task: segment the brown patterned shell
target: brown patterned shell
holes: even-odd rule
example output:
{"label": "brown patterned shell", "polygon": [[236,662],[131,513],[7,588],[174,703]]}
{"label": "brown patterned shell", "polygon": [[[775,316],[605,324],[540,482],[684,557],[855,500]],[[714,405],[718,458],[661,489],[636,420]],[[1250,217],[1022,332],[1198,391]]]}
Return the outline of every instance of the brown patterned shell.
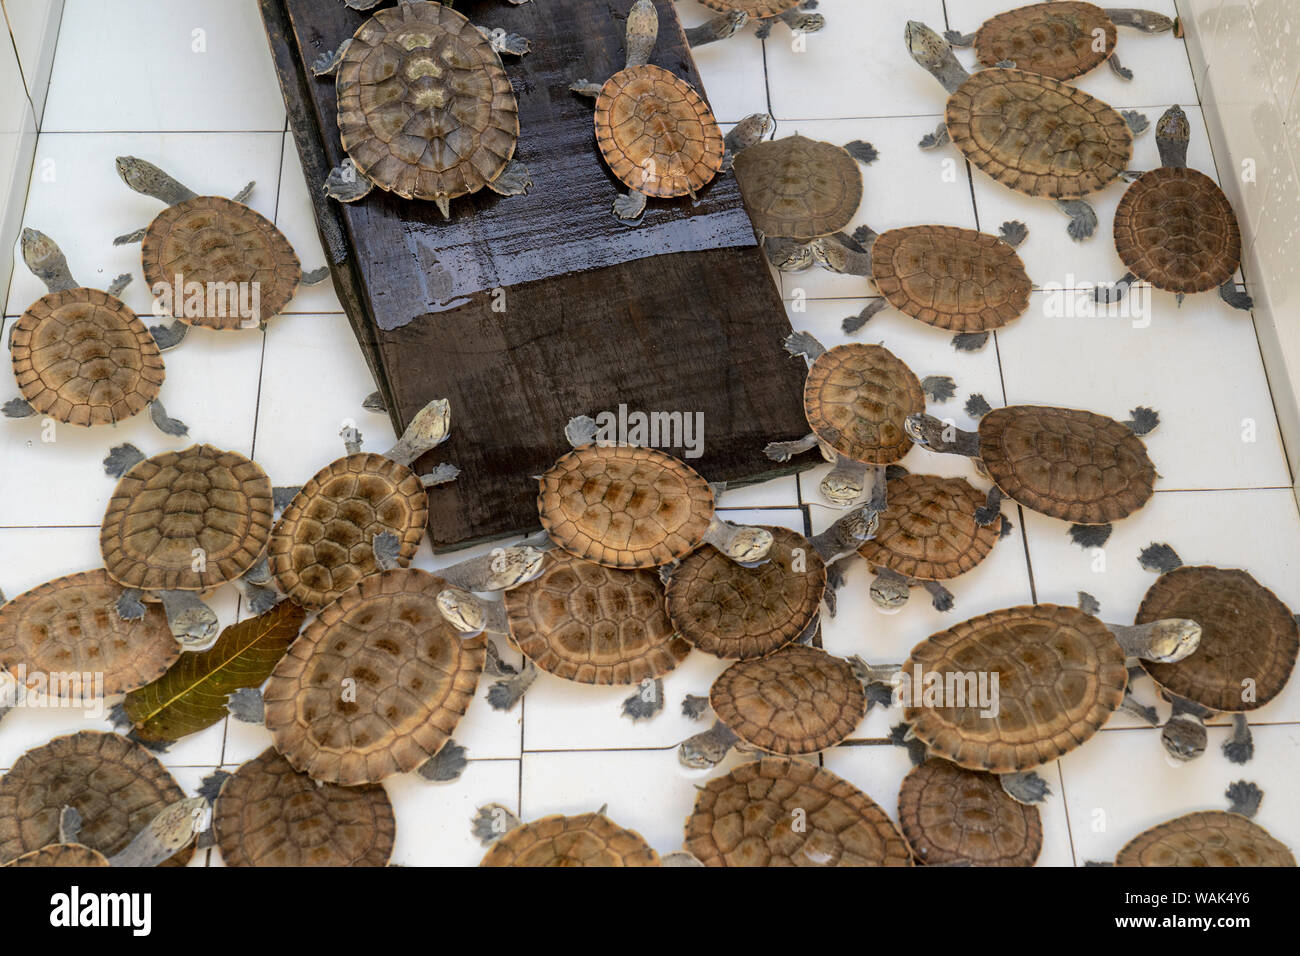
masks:
{"label": "brown patterned shell", "polygon": [[848,663],[817,648],[797,644],[784,647],[764,659],[735,662],[716,679],[710,691],[710,703],[718,719],[743,741],[766,752],[784,755],[816,753],[848,739],[866,714],[866,698],[862,687]]}
{"label": "brown patterned shell", "polygon": [[758,143],[736,153],[734,169],[752,222],[763,235],[807,241],[837,232],[852,220],[862,202],[863,182],[859,165],[843,147],[797,135]]}
{"label": "brown patterned shell", "polygon": [[[1157,684],[1173,694],[1221,712],[1243,712],[1259,708],[1276,697],[1286,685],[1300,653],[1300,628],[1287,605],[1245,571],[1204,566],[1180,567],[1161,575],[1146,593],[1135,620],[1139,624],[1166,618],[1186,618],[1202,625],[1202,637],[1196,652],[1185,660],[1170,664],[1142,660],[1141,665]],[[1252,681],[1255,700],[1243,701],[1243,687],[1246,680]]]}
{"label": "brown patterned shell", "polygon": [[984,505],[986,496],[962,478],[915,474],[906,474],[890,480],[887,485],[887,508],[880,514],[877,535],[858,549],[858,553],[873,566],[887,568],[903,575],[921,580],[942,580],[952,578],[971,570],[986,558],[998,540],[1000,532],[996,524],[981,528],[974,520],[975,511]]}
{"label": "brown patterned shell", "polygon": [[742,11],[746,13],[753,19],[764,19],[776,16],[793,9],[801,4],[804,0],[699,0],[703,5],[711,9],[725,13],[733,11]]}
{"label": "brown patterned shell", "polygon": [[237,452],[221,450],[207,444],[158,455],[137,463],[122,476],[107,507],[100,534],[101,552],[109,575],[122,586],[147,590],[203,590],[240,577],[266,552],[272,525],[273,506],[271,482],[260,466]]}
{"label": "brown patterned shell", "polygon": [[1153,495],[1156,472],[1142,441],[1129,427],[1108,417],[1085,411],[1044,406],[1024,405],[993,409],[979,423],[980,458],[990,477],[1008,497],[1041,514],[1083,524],[1101,524],[1122,518],[1141,508]]}
{"label": "brown patterned shell", "polygon": [[[1079,746],[1099,730],[1123,699],[1128,678],[1123,651],[1101,621],[1075,608],[1045,604],[1004,609],[970,619],[918,643],[903,668],[905,692],[910,691],[915,673],[936,674],[946,687],[953,684],[954,706],[905,706],[904,719],[932,753],[968,769],[1002,774],[1027,770],[1047,763]],[[970,681],[981,675],[998,674],[997,716],[981,716],[981,705],[965,696],[978,688]]]}
{"label": "brown patterned shell", "polygon": [[164,209],[150,224],[142,241],[142,269],[151,290],[161,284],[174,291],[178,275],[184,285],[199,283],[205,291],[202,306],[192,305],[189,297],[174,299],[172,315],[184,324],[221,330],[242,329],[247,321],[240,302],[252,303],[250,289],[257,288],[257,319],[263,323],[281,312],[296,293],[302,276],[301,262],[283,234],[270,220],[243,204],[222,197],[204,196],[186,200]]}
{"label": "brown patterned shell", "polygon": [[[5,862],[58,841],[58,822],[63,806],[73,806],[83,819],[78,842],[109,857],[119,852],[165,808],[186,796],[164,767],[145,747],[115,733],[85,731],[57,738],[22,755],[0,781],[0,860]],[[163,866],[183,866],[193,854],[192,844],[166,861]]]}
{"label": "brown patterned shell", "polygon": [[695,194],[711,181],[721,169],[725,149],[723,137],[709,106],[690,84],[665,69],[649,64],[622,69],[605,82],[596,100],[595,124],[597,143],[611,170],[624,184],[651,197],[668,198]]}
{"label": "brown patterned shell", "polygon": [[245,764],[223,784],[213,810],[213,826],[218,847],[226,866],[386,866],[391,855],[395,838],[395,821],[392,806],[382,785],[347,787],[317,782],[295,770],[272,748]]}
{"label": "brown patterned shell", "polygon": [[888,464],[901,460],[913,446],[904,429],[904,421],[910,415],[925,412],[925,398],[919,379],[906,365],[882,345],[851,343],[831,348],[816,359],[809,370],[804,389],[805,410],[812,431],[839,454],[854,461],[872,464]]}
{"label": "brown patterned shell", "polygon": [[[393,774],[412,771],[440,750],[471,703],[486,657],[486,637],[465,640],[445,622],[436,605],[437,594],[448,586],[444,580],[417,569],[395,569],[368,576],[317,615],[277,665],[264,690],[265,721],[276,748],[294,768],[316,780],[348,786],[375,783]],[[344,679],[354,680],[352,700],[343,695]]]}
{"label": "brown patterned shell", "polygon": [[[149,606],[141,620],[124,621],[114,607],[124,591],[102,568],[58,578],[20,595],[0,608],[0,667],[13,672],[22,665],[28,674],[61,675],[96,675],[102,678],[102,696],[110,696],[139,688],[161,676],[180,655],[182,649],[172,634],[160,605]],[[54,697],[78,696],[87,700],[101,690],[90,683],[51,682],[44,689]]]}
{"label": "brown patterned shell", "polygon": [[512,829],[499,838],[483,857],[480,866],[489,867],[657,867],[661,865],[660,857],[638,832],[621,827],[599,812],[573,816],[551,815]]}
{"label": "brown patterned shell", "polygon": [[1033,866],[1042,849],[1043,831],[1038,807],[1020,804],[1007,794],[995,775],[963,769],[945,760],[932,758],[910,771],[903,781],[899,798],[900,826],[920,863],[946,865],[968,863],[973,866]]}
{"label": "brown patterned shell", "polygon": [[390,532],[400,540],[398,563],[405,568],[415,555],[423,536],[428,512],[428,495],[418,476],[410,468],[375,453],[357,453],[336,460],[313,476],[292,499],[272,533],[269,545],[270,569],[282,591],[294,602],[308,609],[320,609],[377,569],[373,551],[373,536]]}
{"label": "brown patterned shell", "polygon": [[70,868],[99,867],[110,867],[108,859],[100,852],[79,844],[53,844],[26,853],[9,862],[0,865],[10,867]]}
{"label": "brown patterned shell", "polygon": [[1291,851],[1259,825],[1239,814],[1223,811],[1203,811],[1184,815],[1144,831],[1123,847],[1117,856],[1116,865],[1124,867],[1295,867],[1297,862]]}
{"label": "brown patterned shell", "polygon": [[1132,153],[1132,135],[1121,115],[1105,103],[1076,88],[1046,76],[1015,69],[987,69],[977,72],[952,94],[946,106],[946,124],[953,141],[969,161],[1002,184],[1030,196],[1063,199],[1080,198],[1104,188],[1128,168]]}
{"label": "brown patterned shell", "polygon": [[997,237],[972,230],[946,226],[926,225],[885,231],[872,244],[872,279],[883,297],[897,309],[929,325],[957,332],[977,332],[1000,328],[1027,311],[1032,284],[1023,263],[1013,247]]}
{"label": "brown patterned shell", "polygon": [[1179,293],[1196,293],[1216,289],[1233,276],[1241,260],[1241,234],[1234,210],[1218,184],[1206,174],[1187,168],[1162,167],[1145,172],[1128,188],[1118,207],[1114,224],[1114,241],[1120,258],[1132,273],[1162,290]]}
{"label": "brown patterned shell", "polygon": [[47,294],[27,309],[14,325],[10,341],[13,370],[22,397],[39,415],[47,415],[63,423],[84,426],[107,424],[125,420],[145,409],[157,398],[166,373],[159,347],[143,323],[120,299],[98,290],[78,288]]}
{"label": "brown patterned shell", "polygon": [[[693,812],[686,822],[684,848],[707,866],[765,867],[770,866],[912,866],[912,853],[892,821],[870,797],[833,773],[805,761],[779,757],[766,757],[745,763],[698,790]],[[802,818],[806,828],[796,831],[791,822]]]}
{"label": "brown patterned shell", "polygon": [[359,173],[377,186],[407,199],[445,200],[476,192],[499,177],[514,156],[519,133],[518,105],[508,77],[489,41],[461,13],[438,3],[406,3],[378,11],[357,30],[337,72],[338,120],[342,145]]}
{"label": "brown patterned shell", "polygon": [[[1068,0],[1056,0],[1021,7],[996,16],[985,22],[977,32],[974,45],[978,61],[988,68],[1004,61],[1012,61],[1020,69],[1066,81],[1091,71],[1105,61],[1116,48],[1117,29],[1104,10],[1093,4]],[[1104,34],[1104,47],[1100,52],[1095,49],[1098,29]]]}
{"label": "brown patterned shell", "polygon": [[706,481],[682,461],[654,449],[631,446],[589,446],[576,449],[560,458],[539,480],[538,506],[541,523],[557,545],[573,555],[611,567],[632,568],[657,567],[687,554],[700,545],[715,513],[713,495]]}
{"label": "brown patterned shell", "polygon": [[805,536],[778,526],[765,526],[774,539],[765,564],[747,569],[708,545],[687,556],[673,572],[667,584],[667,612],[683,638],[691,645],[722,659],[745,660],[762,658],[799,637],[816,618],[826,587],[826,566]]}

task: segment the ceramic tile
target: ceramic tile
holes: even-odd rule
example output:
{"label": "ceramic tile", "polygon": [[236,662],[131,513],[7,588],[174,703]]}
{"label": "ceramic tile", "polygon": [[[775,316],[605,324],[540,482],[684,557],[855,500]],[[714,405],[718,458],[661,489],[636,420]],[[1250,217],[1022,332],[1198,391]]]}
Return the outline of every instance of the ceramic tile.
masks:
{"label": "ceramic tile", "polygon": [[3,7],[23,71],[23,78],[37,117],[41,116],[45,104],[54,58],[57,38],[65,0],[4,0]]}
{"label": "ceramic tile", "polygon": [[[329,263],[320,240],[310,195],[292,133],[287,131],[284,135],[279,199],[275,220],[278,227],[294,247],[307,272]],[[301,286],[286,308],[287,313],[334,313],[343,311],[331,280],[327,279],[323,282],[310,286]]]}
{"label": "ceramic tile", "polygon": [[518,812],[520,765],[518,760],[471,760],[464,773],[458,780],[445,783],[431,783],[413,774],[406,774],[387,779],[384,784],[393,805],[399,833],[391,863],[406,866],[475,866],[486,852],[471,832],[471,825],[478,808],[490,803],[501,803],[513,812]]}

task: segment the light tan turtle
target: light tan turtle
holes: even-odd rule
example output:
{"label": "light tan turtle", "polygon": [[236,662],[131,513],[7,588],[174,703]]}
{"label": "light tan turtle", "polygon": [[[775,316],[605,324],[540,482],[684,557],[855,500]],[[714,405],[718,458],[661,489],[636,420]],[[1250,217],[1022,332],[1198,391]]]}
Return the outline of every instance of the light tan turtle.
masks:
{"label": "light tan turtle", "polygon": [[49,292],[30,306],[11,327],[9,342],[12,364],[21,396],[2,405],[6,417],[19,418],[42,415],[63,423],[81,426],[117,424],[148,408],[152,422],[167,435],[186,435],[185,423],[169,418],[158,397],[166,374],[158,343],[131,309],[117,297],[131,280],[130,274],[117,277],[106,293],[78,285],[71,274],[64,254],[49,237],[33,229],[24,229],[21,236],[22,255],[29,269],[46,284]]}
{"label": "light tan turtle", "polygon": [[479,865],[486,867],[658,867],[662,865],[661,857],[638,832],[620,826],[605,815],[603,807],[599,812],[568,816],[556,814],[525,823],[503,806],[490,803],[478,811],[473,824],[473,833],[489,848]]}
{"label": "light tan turtle", "polygon": [[757,23],[756,38],[767,39],[776,21],[784,22],[797,36],[817,32],[825,27],[825,17],[813,11],[817,5],[816,1],[798,0],[699,0],[703,5],[721,14],[702,24],[684,31],[689,45],[695,47],[731,37],[741,30],[750,20]]}
{"label": "light tan turtle", "polygon": [[326,194],[342,202],[360,201],[376,186],[403,198],[434,201],[444,218],[450,218],[450,200],[487,189],[504,196],[523,195],[532,183],[526,166],[514,157],[519,135],[518,105],[499,53],[526,54],[530,45],[524,37],[477,26],[449,6],[429,0],[402,0],[394,7],[378,11],[333,51],[322,54],[312,65],[314,76],[336,76],[338,128],[347,160],[331,171],[324,185]]}
{"label": "light tan turtle", "polygon": [[863,792],[831,772],[806,761],[781,757],[763,757],[742,765],[698,789],[693,812],[686,821],[684,848],[707,866],[757,867],[778,866],[912,866],[912,851],[884,810]]}
{"label": "light tan turtle", "polygon": [[1146,129],[1149,123],[1139,112],[1118,113],[1105,103],[1057,79],[1005,65],[968,74],[945,41],[922,22],[908,22],[905,42],[912,58],[936,77],[949,93],[944,121],[919,144],[928,150],[952,141],[971,163],[1007,187],[1029,196],[1052,199],[1071,220],[1067,231],[1074,240],[1084,240],[1095,233],[1098,216],[1083,198],[1100,190],[1126,174],[1132,153],[1133,135]]}

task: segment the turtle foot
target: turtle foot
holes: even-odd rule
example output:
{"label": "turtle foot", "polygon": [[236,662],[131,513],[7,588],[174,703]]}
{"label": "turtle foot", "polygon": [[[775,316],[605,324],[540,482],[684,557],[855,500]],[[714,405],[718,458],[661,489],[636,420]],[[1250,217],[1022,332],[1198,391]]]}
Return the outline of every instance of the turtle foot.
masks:
{"label": "turtle foot", "polygon": [[1223,744],[1223,752],[1229,761],[1239,765],[1247,763],[1253,758],[1254,752],[1253,741],[1250,737],[1244,740],[1231,739]]}
{"label": "turtle foot", "polygon": [[418,767],[417,771],[422,778],[434,782],[447,782],[455,780],[461,776],[468,765],[466,748],[457,744],[454,740],[449,738],[438,752]]}
{"label": "turtle foot", "polygon": [[1069,530],[1069,535],[1073,543],[1085,549],[1104,547],[1112,532],[1112,526],[1108,524],[1093,525],[1073,524]]}
{"label": "turtle foot", "polygon": [[938,148],[950,142],[950,135],[945,122],[941,122],[934,132],[925,135],[919,142],[919,147],[924,150],[929,150]]}
{"label": "turtle foot", "polygon": [[643,681],[637,691],[622,702],[622,715],[634,722],[651,719],[659,714],[664,708],[663,680],[657,679],[653,681]]}
{"label": "turtle foot", "polygon": [[126,589],[116,603],[115,607],[120,620],[129,621],[141,620],[145,615],[146,609],[142,599],[143,595],[141,591],[134,589]]}
{"label": "turtle foot", "polygon": [[114,238],[113,245],[115,246],[138,243],[142,241],[147,231],[144,227],[130,233],[124,234]]}
{"label": "turtle foot", "polygon": [[1067,232],[1074,241],[1082,241],[1094,236],[1098,226],[1098,217],[1091,205],[1081,200],[1058,200],[1057,205],[1066,215],[1070,216],[1070,221],[1067,227]]}
{"label": "turtle foot", "polygon": [[612,205],[614,215],[618,218],[625,221],[633,221],[639,219],[645,212],[648,197],[639,192],[633,191],[626,194],[620,194],[614,201]]}
{"label": "turtle foot", "polygon": [[1253,307],[1253,300],[1245,291],[1238,288],[1234,280],[1229,280],[1220,287],[1219,292],[1220,298],[1233,308],[1249,312]]}
{"label": "turtle foot", "polygon": [[1229,811],[1248,817],[1253,817],[1257,812],[1263,797],[1263,792],[1256,784],[1243,780],[1232,783],[1225,791],[1225,795],[1230,802]]}
{"label": "turtle foot", "polygon": [[160,351],[166,351],[175,348],[183,341],[189,330],[189,325],[179,321],[174,321],[169,325],[150,326],[149,331]]}
{"label": "turtle foot", "polygon": [[1037,773],[1031,771],[1013,774],[1002,774],[999,778],[1004,791],[1019,803],[1027,805],[1035,805],[1043,802],[1051,793],[1049,786]]}
{"label": "turtle foot", "polygon": [[956,395],[956,383],[950,376],[926,376],[921,382],[923,392],[932,402],[945,403],[950,400]]}
{"label": "turtle foot", "polygon": [[998,234],[1001,239],[1013,247],[1017,247],[1024,242],[1028,235],[1028,227],[1022,221],[1007,221],[1002,224]]}
{"label": "turtle foot", "polygon": [[841,327],[843,332],[850,335],[856,333],[863,328],[872,317],[885,308],[887,304],[884,299],[872,299],[857,315],[848,317],[842,320]]}
{"label": "turtle foot", "polygon": [[154,425],[164,434],[172,436],[184,436],[188,434],[188,428],[185,423],[177,419],[169,417],[163,404],[160,400],[155,399],[149,406],[150,418]]}
{"label": "turtle foot", "polygon": [[967,352],[976,352],[982,350],[987,344],[991,336],[988,331],[976,333],[960,333],[953,336],[951,343],[955,350]]}
{"label": "turtle foot", "polygon": [[1138,561],[1140,566],[1146,570],[1162,574],[1181,566],[1182,560],[1171,546],[1165,543],[1153,543],[1140,551]]}
{"label": "turtle foot", "polygon": [[0,409],[6,417],[15,418],[24,418],[29,417],[35,414],[35,409],[27,402],[24,399],[16,397],[5,403]]}
{"label": "turtle foot", "polygon": [[964,405],[964,410],[968,416],[977,420],[981,418],[992,410],[990,405],[981,393],[972,393]]}
{"label": "turtle foot", "polygon": [[419,476],[422,483],[426,488],[449,483],[456,480],[460,473],[460,469],[456,465],[448,463],[441,463],[429,472]]}
{"label": "turtle foot", "polygon": [[709,697],[698,695],[686,694],[681,705],[681,714],[691,720],[699,720],[704,716],[709,706]]}
{"label": "turtle foot", "polygon": [[1140,112],[1131,110],[1127,110],[1120,113],[1134,136],[1137,136],[1149,129],[1150,123],[1146,116]]}
{"label": "turtle foot", "polygon": [[257,688],[241,688],[230,695],[226,707],[231,716],[242,722],[257,725],[263,724],[265,715],[265,707],[262,695]]}
{"label": "turtle foot", "polygon": [[328,266],[322,266],[314,270],[303,272],[300,278],[301,284],[310,286],[321,283],[330,276],[330,270]]}
{"label": "turtle foot", "polygon": [[1131,418],[1124,423],[1138,436],[1142,437],[1152,432],[1159,424],[1159,415],[1157,411],[1149,407],[1139,406],[1130,411]]}
{"label": "turtle foot", "polygon": [[526,194],[529,187],[533,185],[528,169],[523,163],[517,160],[512,160],[495,180],[488,183],[489,188],[501,195],[508,196],[514,196]]}
{"label": "turtle foot", "polygon": [[323,189],[326,195],[341,202],[348,203],[359,201],[369,194],[373,188],[373,184],[359,173],[352,161],[348,160],[333,168],[327,176]]}

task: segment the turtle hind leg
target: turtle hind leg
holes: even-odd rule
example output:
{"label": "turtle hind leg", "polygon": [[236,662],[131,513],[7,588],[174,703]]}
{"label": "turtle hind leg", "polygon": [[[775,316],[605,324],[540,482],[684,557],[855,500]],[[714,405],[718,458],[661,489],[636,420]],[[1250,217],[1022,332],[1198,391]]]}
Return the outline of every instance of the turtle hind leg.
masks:
{"label": "turtle hind leg", "polygon": [[1104,547],[1112,532],[1112,525],[1108,524],[1072,524],[1069,530],[1069,535],[1073,543],[1084,549]]}
{"label": "turtle hind leg", "polygon": [[143,592],[137,589],[125,589],[114,606],[119,618],[124,621],[130,621],[141,620],[145,616],[146,610],[143,600]]}
{"label": "turtle hind leg", "polygon": [[1071,238],[1077,241],[1082,241],[1094,235],[1098,226],[1098,218],[1096,212],[1090,204],[1082,200],[1057,200],[1055,205],[1071,219],[1067,227],[1067,231]]}
{"label": "turtle hind leg", "polygon": [[1005,792],[1019,803],[1026,805],[1036,805],[1042,803],[1052,792],[1045,780],[1034,771],[1000,775],[999,780]]}
{"label": "turtle hind leg", "polygon": [[574,82],[569,87],[570,91],[579,95],[590,98],[597,98],[602,88],[602,84],[592,82],[584,78]]}
{"label": "turtle hind leg", "polygon": [[976,33],[963,34],[955,30],[948,30],[944,32],[943,36],[950,46],[956,48],[967,48],[973,46],[976,38]]}
{"label": "turtle hind leg", "polygon": [[1152,408],[1144,406],[1139,406],[1130,411],[1131,418],[1123,423],[1138,436],[1142,437],[1151,433],[1159,424],[1160,420],[1158,412]]}
{"label": "turtle hind leg", "polygon": [[729,38],[742,29],[748,19],[748,15],[742,11],[735,10],[714,18],[701,25],[683,30],[690,47],[697,47]]}
{"label": "turtle hind leg", "polygon": [[873,145],[862,140],[854,140],[844,145],[844,149],[858,162],[864,164],[871,164],[879,157],[879,153]]}
{"label": "turtle hind leg", "polygon": [[1246,715],[1242,713],[1233,714],[1233,733],[1230,739],[1225,742],[1222,748],[1225,755],[1232,763],[1243,764],[1251,760],[1254,754],[1253,740]]}
{"label": "turtle hind leg", "polygon": [[1108,8],[1103,11],[1116,26],[1124,26],[1139,30],[1145,33],[1154,35],[1176,29],[1177,21],[1167,16],[1149,10],[1129,8]]}
{"label": "turtle hind leg", "polygon": [[846,334],[854,334],[863,328],[870,319],[887,306],[887,302],[881,298],[871,300],[856,316],[845,317],[841,322],[842,331]]}
{"label": "turtle hind leg", "polygon": [[950,142],[950,135],[945,121],[941,121],[933,132],[925,135],[919,142],[919,148],[926,150],[933,149],[941,147]]}
{"label": "turtle hind leg", "polygon": [[818,446],[818,440],[814,434],[810,434],[802,438],[794,441],[778,442],[771,442],[765,446],[764,453],[770,460],[781,462],[789,461],[793,456],[812,450]]}
{"label": "turtle hind leg", "polygon": [[1004,497],[1000,488],[994,484],[987,494],[985,504],[976,510],[974,518],[979,527],[986,527],[994,523],[1000,515],[1001,505]]}
{"label": "turtle hind leg", "polygon": [[922,391],[932,402],[945,403],[953,398],[956,393],[956,382],[949,376],[927,376],[921,380]]}
{"label": "turtle hind leg", "polygon": [[354,164],[349,159],[333,168],[327,176],[323,188],[326,195],[341,202],[348,203],[359,201],[369,194],[374,187],[370,181],[358,173]]}
{"label": "turtle hind leg", "polygon": [[1112,304],[1120,302],[1127,294],[1137,276],[1128,271],[1124,276],[1112,284],[1099,283],[1095,286],[1093,294],[1094,301],[1103,304]]}
{"label": "turtle hind leg", "polygon": [[626,221],[634,221],[640,218],[644,214],[647,204],[647,196],[642,192],[631,189],[628,193],[619,195],[613,202],[613,213],[618,219]]}
{"label": "turtle hind leg", "polygon": [[989,331],[974,333],[959,333],[953,336],[951,343],[952,347],[958,351],[975,352],[982,350],[987,344],[991,336]]}
{"label": "turtle hind leg", "polygon": [[528,169],[523,163],[517,160],[512,160],[496,179],[488,182],[488,188],[503,196],[513,196],[526,194],[529,187],[533,185]]}
{"label": "turtle hind leg", "polygon": [[500,679],[494,682],[488,689],[487,700],[494,710],[509,711],[515,706],[538,676],[538,668],[529,660],[525,657],[518,672],[501,664]]}
{"label": "turtle hind leg", "polygon": [[320,77],[334,76],[342,61],[353,39],[349,38],[340,44],[335,50],[322,53],[312,61],[311,70],[313,76]]}
{"label": "turtle hind leg", "polygon": [[[1129,677],[1124,696],[1120,705],[1122,709],[1153,727],[1159,724],[1158,714],[1154,706],[1143,704],[1132,692],[1133,681],[1146,675],[1144,669],[1139,666],[1135,665],[1128,668]],[[1095,617],[1101,609],[1092,598],[1095,610],[1081,608]],[[1080,592],[1081,598],[1085,592]]]}
{"label": "turtle hind leg", "polygon": [[30,417],[36,414],[34,408],[26,401],[20,397],[15,397],[0,407],[0,411],[7,417],[14,418],[23,418]]}
{"label": "turtle hind leg", "polygon": [[132,232],[115,237],[113,241],[113,246],[132,244],[141,242],[147,232],[146,228],[141,228]]}
{"label": "turtle hind leg", "polygon": [[177,319],[168,325],[149,326],[149,331],[160,351],[167,351],[176,347],[184,340],[189,330],[189,325]]}
{"label": "turtle hind leg", "polygon": [[1263,797],[1263,792],[1256,784],[1243,780],[1231,784],[1226,790],[1225,795],[1230,802],[1229,811],[1249,818],[1255,816]]}
{"label": "turtle hind leg", "polygon": [[160,400],[156,399],[149,406],[149,412],[151,420],[158,430],[167,435],[174,436],[184,436],[188,434],[188,426],[178,419],[169,417],[163,404]]}
{"label": "turtle hind leg", "polygon": [[950,612],[954,605],[954,595],[938,581],[920,581],[920,585],[931,595],[932,605],[939,612]]}
{"label": "turtle hind leg", "polygon": [[1107,63],[1112,72],[1121,79],[1128,81],[1133,80],[1133,72],[1128,68],[1123,66],[1116,53],[1112,53],[1107,59]]}
{"label": "turtle hind leg", "polygon": [[1234,279],[1230,279],[1220,286],[1218,292],[1221,299],[1233,308],[1245,311],[1253,309],[1253,299],[1244,290],[1239,289]]}
{"label": "turtle hind leg", "polygon": [[422,778],[434,782],[449,782],[457,779],[462,775],[468,764],[466,748],[457,744],[454,739],[448,738],[438,752],[418,767],[417,771]]}
{"label": "turtle hind leg", "polygon": [[664,710],[664,691],[662,679],[642,681],[637,691],[623,701],[621,714],[634,722],[651,719]]}
{"label": "turtle hind leg", "polygon": [[259,689],[255,688],[240,688],[230,695],[227,701],[226,709],[230,715],[240,722],[256,725],[264,724],[265,712],[265,701]]}

